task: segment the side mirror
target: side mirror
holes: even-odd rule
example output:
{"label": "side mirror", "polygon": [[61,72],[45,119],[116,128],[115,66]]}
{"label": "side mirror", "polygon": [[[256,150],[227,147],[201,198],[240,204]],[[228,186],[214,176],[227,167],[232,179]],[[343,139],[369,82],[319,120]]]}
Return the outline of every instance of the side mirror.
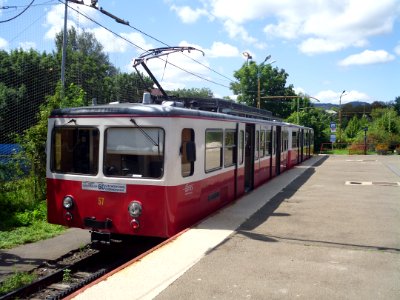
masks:
{"label": "side mirror", "polygon": [[196,146],[195,142],[191,141],[187,141],[189,142],[186,142],[184,151],[186,151],[186,155],[187,161],[192,162],[196,161]]}

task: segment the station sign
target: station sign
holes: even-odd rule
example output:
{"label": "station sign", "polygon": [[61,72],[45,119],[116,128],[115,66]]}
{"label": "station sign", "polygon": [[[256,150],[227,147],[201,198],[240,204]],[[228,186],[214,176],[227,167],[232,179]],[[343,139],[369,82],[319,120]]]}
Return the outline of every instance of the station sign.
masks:
{"label": "station sign", "polygon": [[331,132],[334,133],[336,132],[336,123],[335,122],[331,122],[330,125]]}
{"label": "station sign", "polygon": [[336,141],[336,135],[335,134],[331,134],[330,137],[330,141],[331,143],[335,143]]}

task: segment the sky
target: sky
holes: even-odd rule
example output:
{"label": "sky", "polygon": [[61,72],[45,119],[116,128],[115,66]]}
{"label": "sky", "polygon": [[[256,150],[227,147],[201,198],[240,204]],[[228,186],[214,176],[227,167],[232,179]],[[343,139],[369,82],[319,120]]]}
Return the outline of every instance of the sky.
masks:
{"label": "sky", "polygon": [[[344,104],[351,101],[393,101],[400,93],[400,0],[338,0],[334,1],[316,0],[178,0],[98,0],[96,8],[67,2],[74,9],[68,9],[68,25],[92,33],[103,46],[111,62],[123,72],[133,72],[132,61],[146,50],[167,46],[191,46],[201,50],[168,55],[167,61],[158,59],[149,60],[147,64],[166,90],[181,88],[209,88],[216,97],[233,96],[233,92],[229,89],[230,83],[236,81],[233,74],[247,62],[243,53],[248,52],[256,63],[262,63],[268,55],[272,57],[265,62],[288,73],[287,84],[292,84],[296,92],[306,94],[324,103]],[[62,30],[64,22],[64,3],[57,0],[34,0],[30,7],[31,0],[0,0],[0,49],[8,51],[19,48],[50,52],[54,50],[54,35]],[[119,23],[99,11],[100,7],[121,19],[127,21],[129,25]],[[85,4],[90,5],[90,0],[84,0]]]}

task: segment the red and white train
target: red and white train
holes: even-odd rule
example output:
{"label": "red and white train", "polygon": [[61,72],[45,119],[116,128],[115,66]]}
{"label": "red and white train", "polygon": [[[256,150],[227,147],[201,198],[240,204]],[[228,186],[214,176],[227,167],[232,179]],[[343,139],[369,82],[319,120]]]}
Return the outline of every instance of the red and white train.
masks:
{"label": "red and white train", "polygon": [[272,120],[270,116],[263,116],[257,109],[251,108],[246,112],[245,107],[225,100],[207,100],[207,111],[196,101],[187,99],[181,102],[169,102],[162,104],[134,104],[130,103],[59,109],[53,111],[48,122],[47,194],[49,222],[70,227],[86,228],[92,230],[92,240],[108,241],[115,235],[133,235],[169,237],[192,225],[216,210],[238,198],[277,175],[309,158],[313,151],[313,129]]}
{"label": "red and white train", "polygon": [[[186,99],[174,98],[170,101],[162,102],[145,92],[142,104],[125,103],[73,108],[55,109],[48,120],[47,166],[46,170],[47,186],[48,222],[56,224],[91,229],[93,240],[109,242],[113,237],[120,238],[125,235],[169,237],[192,225],[223,206],[231,202],[277,175],[310,157],[313,152],[313,129],[272,120],[270,112],[220,99]],[[168,47],[148,50],[134,62],[134,67],[142,65],[163,95],[162,99],[171,100],[145,64],[148,59],[179,52],[197,50],[192,47]]]}

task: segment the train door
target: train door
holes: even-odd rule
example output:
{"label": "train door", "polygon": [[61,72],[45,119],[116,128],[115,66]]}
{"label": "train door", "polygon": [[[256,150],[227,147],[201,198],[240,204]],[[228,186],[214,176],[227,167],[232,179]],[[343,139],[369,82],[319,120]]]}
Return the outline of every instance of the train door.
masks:
{"label": "train door", "polygon": [[276,150],[276,175],[279,175],[281,172],[281,159],[282,141],[282,135],[281,126],[277,126],[276,129],[276,144],[275,142]]}
{"label": "train door", "polygon": [[297,147],[297,164],[301,163],[301,142],[300,144],[301,138],[301,133],[300,129],[297,129],[297,138],[296,136],[297,142],[296,141]]}
{"label": "train door", "polygon": [[235,198],[237,198],[244,194],[245,190],[245,170],[244,166],[245,160],[245,124],[241,123],[237,123],[236,129],[237,129],[236,145],[238,145],[237,150],[237,155],[235,173]]}
{"label": "train door", "polygon": [[300,136],[300,142],[299,146],[300,148],[301,162],[305,161],[304,160],[304,129],[301,129]]}
{"label": "train door", "polygon": [[253,189],[254,185],[254,159],[255,141],[254,137],[255,133],[255,125],[253,124],[246,124],[245,131],[245,192],[250,191]]}

